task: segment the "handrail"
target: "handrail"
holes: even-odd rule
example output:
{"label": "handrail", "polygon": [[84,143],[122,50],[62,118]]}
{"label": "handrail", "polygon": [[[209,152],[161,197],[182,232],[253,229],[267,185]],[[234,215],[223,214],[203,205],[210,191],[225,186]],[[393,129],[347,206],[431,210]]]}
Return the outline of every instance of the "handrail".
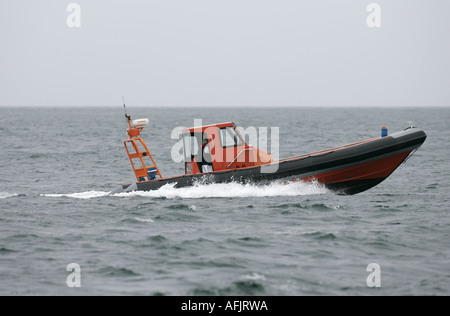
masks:
{"label": "handrail", "polygon": [[227,167],[228,168],[233,164],[240,155],[243,152],[249,150],[247,151],[253,150],[253,147],[248,147],[250,148],[246,148],[242,149],[230,163]]}

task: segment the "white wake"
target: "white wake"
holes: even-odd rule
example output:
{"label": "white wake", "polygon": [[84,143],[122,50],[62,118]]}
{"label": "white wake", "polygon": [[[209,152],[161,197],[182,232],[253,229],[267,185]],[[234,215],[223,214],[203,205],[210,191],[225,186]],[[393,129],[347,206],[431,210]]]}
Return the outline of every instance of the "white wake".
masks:
{"label": "white wake", "polygon": [[[204,184],[199,184],[194,186],[182,188],[175,188],[173,184],[168,184],[157,190],[151,191],[138,191],[114,194],[110,196],[119,198],[128,197],[133,197],[166,198],[170,199],[177,198],[193,199],[208,198],[233,198],[256,197],[296,196],[324,194],[329,193],[327,189],[317,183],[303,182],[278,182],[265,185],[230,183]],[[66,197],[80,199],[86,199],[99,198],[108,196],[111,192],[97,191],[87,191],[87,192],[64,194],[41,194],[41,196],[48,197]]]}
{"label": "white wake", "polygon": [[103,197],[108,196],[110,192],[98,191],[88,191],[84,192],[77,193],[59,194],[40,194],[40,196],[47,197],[56,197],[54,198],[62,197],[66,197],[80,199],[87,199]]}

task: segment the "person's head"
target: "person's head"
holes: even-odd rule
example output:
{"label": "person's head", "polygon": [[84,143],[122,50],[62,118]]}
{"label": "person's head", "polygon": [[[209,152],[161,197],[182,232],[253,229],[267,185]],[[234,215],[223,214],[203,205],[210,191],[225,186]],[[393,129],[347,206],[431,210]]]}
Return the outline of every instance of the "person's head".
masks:
{"label": "person's head", "polygon": [[208,144],[208,142],[209,142],[206,134],[203,134],[203,138],[202,143],[204,145]]}

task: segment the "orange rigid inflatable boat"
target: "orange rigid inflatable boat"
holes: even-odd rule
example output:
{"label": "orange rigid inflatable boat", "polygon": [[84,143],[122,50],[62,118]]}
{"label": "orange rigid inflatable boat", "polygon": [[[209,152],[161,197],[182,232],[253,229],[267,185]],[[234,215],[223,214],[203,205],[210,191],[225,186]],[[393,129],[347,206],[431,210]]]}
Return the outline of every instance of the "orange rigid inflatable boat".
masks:
{"label": "orange rigid inflatable boat", "polygon": [[110,193],[114,194],[123,192],[156,190],[167,184],[171,184],[177,187],[193,186],[196,182],[217,183],[235,182],[246,183],[262,183],[279,180],[294,181],[314,181],[339,194],[356,194],[369,189],[385,180],[403,162],[423,144],[427,136],[422,130],[412,127],[387,136],[387,130],[383,130],[381,137],[361,141],[343,146],[288,158],[275,161],[270,154],[247,144],[232,122],[183,129],[183,136],[185,171],[184,175],[169,177],[162,176],[146,144],[140,136],[142,129],[150,124],[148,119],[133,120],[125,114],[128,122],[127,139],[124,144],[137,181],[130,184],[123,184]]}

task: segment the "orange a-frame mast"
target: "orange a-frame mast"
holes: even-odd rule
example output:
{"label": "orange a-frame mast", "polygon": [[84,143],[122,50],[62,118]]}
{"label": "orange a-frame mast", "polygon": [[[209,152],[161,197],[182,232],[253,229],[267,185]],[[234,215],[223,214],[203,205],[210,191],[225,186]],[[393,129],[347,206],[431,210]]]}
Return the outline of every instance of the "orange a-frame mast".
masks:
{"label": "orange a-frame mast", "polygon": [[[127,115],[126,116],[129,127],[127,131],[128,139],[124,141],[124,145],[126,149],[129,159],[138,182],[144,182],[154,180],[157,174],[161,179],[162,176],[147,146],[144,141],[140,136],[141,131],[147,125],[143,125],[143,127],[138,127],[132,126],[131,116]],[[147,165],[145,161],[148,160],[149,157],[151,161],[151,165]],[[148,120],[141,120],[143,123],[148,122]],[[140,120],[136,120],[132,122],[138,121],[138,124]]]}

